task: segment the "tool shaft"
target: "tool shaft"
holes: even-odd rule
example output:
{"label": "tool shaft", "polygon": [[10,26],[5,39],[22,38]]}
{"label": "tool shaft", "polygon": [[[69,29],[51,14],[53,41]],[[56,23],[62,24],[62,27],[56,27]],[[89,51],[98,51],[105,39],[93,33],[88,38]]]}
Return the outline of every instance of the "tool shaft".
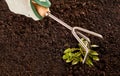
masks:
{"label": "tool shaft", "polygon": [[72,27],[67,24],[53,15],[49,13],[49,15],[47,15],[56,21],[64,26],[70,30],[72,30]]}
{"label": "tool shaft", "polygon": [[[73,27],[70,26],[61,20],[56,17],[50,13],[48,13],[48,16],[52,18],[53,19],[67,28],[72,31]],[[103,36],[99,34],[88,30],[80,27],[74,27],[80,31],[82,31],[89,34],[93,35],[100,38],[103,38]]]}

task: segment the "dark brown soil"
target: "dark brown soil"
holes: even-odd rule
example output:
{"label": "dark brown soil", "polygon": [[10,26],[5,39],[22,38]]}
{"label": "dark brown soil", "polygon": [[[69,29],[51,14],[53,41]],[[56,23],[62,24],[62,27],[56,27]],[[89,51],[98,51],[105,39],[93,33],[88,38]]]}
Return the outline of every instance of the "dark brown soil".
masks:
{"label": "dark brown soil", "polygon": [[100,61],[98,62],[94,62],[95,66],[93,67],[89,67],[85,65],[80,64],[73,66],[70,64],[65,63],[62,59],[63,52],[66,48],[73,47],[77,46],[78,43],[72,35],[71,32],[52,19],[47,17],[45,18],[41,21],[35,21],[22,15],[18,15],[11,12],[9,10],[4,0],[0,0],[0,76],[120,76],[120,0],[51,0],[52,4],[51,10],[52,14],[53,14],[70,25],[73,26],[79,26],[99,33],[103,35],[104,39],[102,40],[98,38],[88,35],[91,39],[92,43],[96,44],[100,46],[100,48],[96,49],[99,53]]}

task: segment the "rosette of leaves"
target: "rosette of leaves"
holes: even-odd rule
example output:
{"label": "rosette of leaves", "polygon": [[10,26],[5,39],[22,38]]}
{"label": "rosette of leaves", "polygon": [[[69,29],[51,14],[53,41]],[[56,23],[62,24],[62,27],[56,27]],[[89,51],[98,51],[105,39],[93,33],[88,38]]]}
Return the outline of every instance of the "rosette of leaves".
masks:
{"label": "rosette of leaves", "polygon": [[[70,63],[71,61],[72,65],[79,64],[77,63],[82,62],[85,55],[85,52],[81,45],[77,44],[80,46],[77,48],[69,48],[64,51],[64,54],[62,58],[64,58],[62,59],[66,61],[66,63]],[[98,55],[99,55],[96,51],[89,49],[89,53],[86,59],[85,63],[91,67],[92,66],[94,66],[93,61],[99,61],[99,59]],[[84,41],[82,42],[86,44],[87,47],[88,45],[88,42],[86,40],[82,39],[80,40]],[[90,45],[92,46],[88,46],[93,48],[98,47],[97,45]]]}

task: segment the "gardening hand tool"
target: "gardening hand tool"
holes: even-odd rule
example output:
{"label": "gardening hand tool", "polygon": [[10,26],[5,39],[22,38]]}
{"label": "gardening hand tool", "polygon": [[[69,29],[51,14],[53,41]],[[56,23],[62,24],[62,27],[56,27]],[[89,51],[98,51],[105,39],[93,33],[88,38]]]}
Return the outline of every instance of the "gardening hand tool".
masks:
{"label": "gardening hand tool", "polygon": [[86,59],[89,52],[89,47],[86,47],[88,46],[84,44],[82,40],[81,40],[79,36],[80,36],[89,42],[90,45],[90,39],[86,36],[79,31],[81,31],[95,36],[101,38],[103,38],[103,36],[99,34],[88,30],[80,27],[72,27],[67,24],[56,17],[49,12],[45,15],[48,16],[56,21],[61,24],[68,29],[71,30],[71,31],[73,35],[80,44],[84,49],[86,52],[82,63],[84,64]]}
{"label": "gardening hand tool", "polygon": [[[88,46],[84,43],[83,42],[80,38],[79,36],[80,36],[89,42],[88,44],[90,44],[90,39],[86,36],[79,31],[81,31],[92,35],[96,36],[100,38],[103,38],[103,36],[99,34],[88,30],[80,27],[72,27],[67,24],[56,17],[49,12],[47,12],[46,15],[47,16],[51,17],[53,19],[64,26],[65,27],[71,31],[73,35],[79,43],[84,49],[86,53],[85,54],[83,61],[84,64],[85,62],[85,61],[89,52],[89,46]],[[48,7],[49,9],[51,2],[50,4],[49,0],[33,0],[39,5],[43,5],[41,6]]]}

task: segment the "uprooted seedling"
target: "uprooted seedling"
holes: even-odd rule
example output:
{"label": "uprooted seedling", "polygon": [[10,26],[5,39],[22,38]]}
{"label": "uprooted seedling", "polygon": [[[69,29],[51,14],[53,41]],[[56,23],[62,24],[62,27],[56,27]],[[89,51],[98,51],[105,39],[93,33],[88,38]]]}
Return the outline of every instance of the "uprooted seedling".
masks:
{"label": "uprooted seedling", "polygon": [[[71,61],[72,65],[79,64],[77,63],[82,62],[85,55],[85,52],[81,45],[78,44],[79,47],[77,48],[69,48],[64,51],[64,54],[62,58],[64,58],[62,59],[66,61],[66,63],[70,63]],[[96,51],[89,49],[89,52],[85,62],[85,64],[89,65],[90,67],[93,66],[94,66],[93,61],[99,61],[99,59],[98,55],[99,55]],[[89,45],[89,47],[90,47],[94,48],[99,46],[95,45]],[[83,43],[87,44],[87,41],[83,39],[80,39],[84,42]]]}

